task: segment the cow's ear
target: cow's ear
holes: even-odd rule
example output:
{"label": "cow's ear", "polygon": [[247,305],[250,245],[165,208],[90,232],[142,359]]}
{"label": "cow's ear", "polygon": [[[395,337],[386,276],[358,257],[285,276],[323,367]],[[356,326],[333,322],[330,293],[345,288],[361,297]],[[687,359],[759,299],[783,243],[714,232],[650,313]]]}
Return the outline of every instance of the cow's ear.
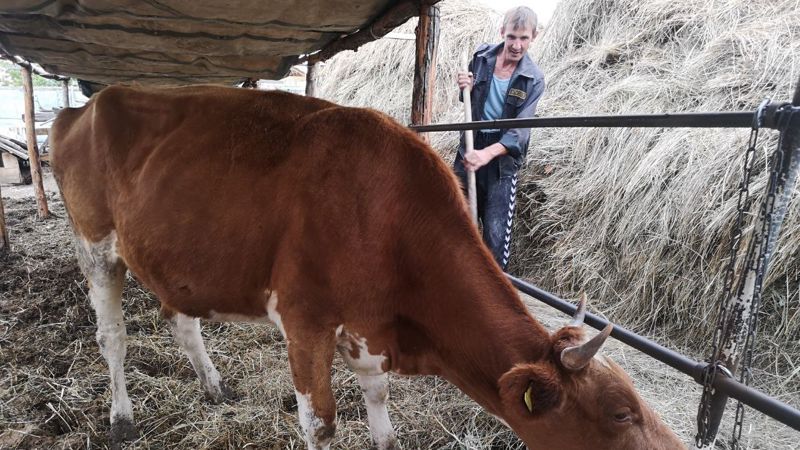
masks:
{"label": "cow's ear", "polygon": [[499,387],[501,399],[506,410],[522,416],[538,416],[550,410],[559,403],[561,396],[561,382],[559,373],[552,364],[542,363],[535,364],[519,364],[504,374],[499,381]]}

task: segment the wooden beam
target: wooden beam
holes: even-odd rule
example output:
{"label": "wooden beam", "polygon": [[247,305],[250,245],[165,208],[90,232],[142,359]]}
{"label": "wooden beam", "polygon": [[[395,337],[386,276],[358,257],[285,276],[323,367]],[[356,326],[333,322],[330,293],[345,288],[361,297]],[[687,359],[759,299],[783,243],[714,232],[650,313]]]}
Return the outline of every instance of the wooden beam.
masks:
{"label": "wooden beam", "polygon": [[301,59],[306,61],[321,62],[326,60],[338,53],[345,50],[356,50],[362,45],[381,38],[413,16],[419,13],[420,8],[427,9],[427,6],[434,4],[439,0],[405,0],[397,3],[370,24],[354,33],[350,34],[330,43],[318,52]]}
{"label": "wooden beam", "polygon": [[69,79],[64,79],[66,80],[62,80],[61,84],[62,90],[62,96],[63,104],[64,108],[69,108],[70,106],[69,82]]}
{"label": "wooden beam", "polygon": [[0,255],[10,252],[10,243],[6,226],[4,208],[2,200],[2,193],[0,188]]}
{"label": "wooden beam", "polygon": [[317,65],[310,60],[307,64],[306,80],[305,91],[305,95],[311,97],[316,97],[317,95],[316,88],[317,90],[316,69]]}
{"label": "wooden beam", "polygon": [[[436,56],[438,44],[440,25],[440,12],[438,6],[434,5],[430,6],[423,4],[420,9],[419,22],[416,31],[416,54],[412,100],[411,123],[415,125],[425,125],[431,123],[432,115],[432,100],[434,93],[436,74]],[[422,137],[427,141],[427,134]]]}
{"label": "wooden beam", "polygon": [[45,219],[49,217],[49,211],[44,191],[39,154],[36,141],[35,128],[35,120],[32,79],[31,70],[29,65],[20,65],[25,96],[25,122],[28,152],[32,178],[37,201],[39,219]]}

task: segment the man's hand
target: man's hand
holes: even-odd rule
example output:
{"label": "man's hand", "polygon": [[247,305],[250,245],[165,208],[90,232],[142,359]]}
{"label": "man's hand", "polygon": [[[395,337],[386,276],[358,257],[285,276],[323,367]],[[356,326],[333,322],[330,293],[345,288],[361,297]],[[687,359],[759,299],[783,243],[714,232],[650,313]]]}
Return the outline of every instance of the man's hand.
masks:
{"label": "man's hand", "polygon": [[463,162],[466,169],[473,171],[476,171],[487,164],[496,157],[507,153],[506,147],[499,143],[495,143],[481,150],[475,150],[467,152],[464,156]]}
{"label": "man's hand", "polygon": [[471,92],[473,84],[473,72],[459,72],[458,75],[457,83],[460,90],[469,89]]}

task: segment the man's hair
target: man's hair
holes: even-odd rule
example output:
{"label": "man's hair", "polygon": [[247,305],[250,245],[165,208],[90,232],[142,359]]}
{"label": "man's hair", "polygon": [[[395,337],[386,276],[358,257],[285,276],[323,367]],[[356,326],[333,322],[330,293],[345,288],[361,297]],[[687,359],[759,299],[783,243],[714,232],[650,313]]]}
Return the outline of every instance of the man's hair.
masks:
{"label": "man's hair", "polygon": [[518,6],[507,11],[504,17],[502,26],[504,31],[511,31],[519,29],[524,29],[529,27],[532,32],[536,33],[538,22],[538,18],[535,12],[529,8],[524,6]]}

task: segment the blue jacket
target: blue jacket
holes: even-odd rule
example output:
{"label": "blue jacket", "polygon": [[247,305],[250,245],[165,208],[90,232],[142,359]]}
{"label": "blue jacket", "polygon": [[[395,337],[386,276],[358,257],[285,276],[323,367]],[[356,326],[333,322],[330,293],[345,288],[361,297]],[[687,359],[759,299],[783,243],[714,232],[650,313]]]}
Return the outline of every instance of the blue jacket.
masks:
{"label": "blue jacket", "polygon": [[[534,116],[537,104],[545,89],[544,74],[526,53],[511,76],[501,119],[524,118],[530,118]],[[483,44],[477,49],[469,66],[474,78],[471,94],[472,111],[473,121],[481,120],[482,112],[487,98],[493,75],[497,56],[505,44],[501,43],[495,45]],[[524,163],[530,139],[530,128],[501,129],[502,135],[500,142],[507,150],[508,154],[498,157],[501,176],[513,175]],[[463,156],[465,149],[464,138],[462,133],[459,151]]]}

